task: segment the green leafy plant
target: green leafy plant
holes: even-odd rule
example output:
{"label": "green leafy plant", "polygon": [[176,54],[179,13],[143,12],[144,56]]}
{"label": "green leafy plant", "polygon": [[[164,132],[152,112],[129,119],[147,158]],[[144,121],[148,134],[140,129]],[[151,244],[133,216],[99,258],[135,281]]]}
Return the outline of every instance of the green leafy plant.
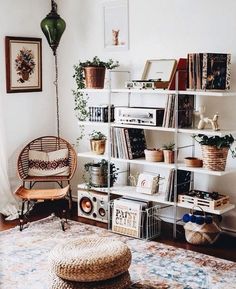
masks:
{"label": "green leafy plant", "polygon": [[89,134],[91,140],[106,140],[106,137],[102,132],[94,130],[93,131],[91,134]]}
{"label": "green leafy plant", "polygon": [[175,146],[175,143],[171,142],[170,143],[164,144],[162,147],[163,150],[168,150],[173,151]]}
{"label": "green leafy plant", "polygon": [[[108,185],[108,173],[109,163],[107,160],[103,159],[102,160],[96,163],[92,162],[85,163],[84,166],[85,171],[88,173],[88,177],[86,179],[85,173],[84,176],[83,176],[88,188],[90,188],[97,185],[92,182],[92,180],[90,168],[93,167],[100,167],[101,169],[102,174],[104,177],[104,185],[102,186],[107,187]],[[110,173],[109,171],[110,179],[110,186],[113,186],[118,177],[118,172],[119,168],[116,167],[114,163],[110,162]]]}
{"label": "green leafy plant", "polygon": [[236,156],[236,151],[231,149],[231,145],[233,144],[235,140],[233,136],[231,134],[223,136],[224,137],[216,136],[212,136],[210,137],[206,135],[202,134],[198,134],[192,136],[196,142],[197,141],[200,145],[214,146],[218,148],[218,149],[225,148],[229,148],[232,154],[232,157],[235,158]]}
{"label": "green leafy plant", "polygon": [[[106,61],[102,61],[96,56],[91,60],[93,61],[87,60],[83,62],[81,60],[78,65],[74,65],[73,67],[74,69],[74,73],[73,78],[75,79],[76,85],[76,89],[72,90],[73,95],[74,97],[75,105],[74,109],[76,113],[76,117],[77,117],[79,121],[85,121],[89,115],[89,112],[87,107],[88,99],[88,95],[80,90],[85,89],[85,81],[84,68],[87,67],[104,67],[108,69],[113,69],[119,66],[119,62],[118,61],[114,61],[111,59],[105,62]],[[77,138],[77,142],[83,138],[84,136],[84,126],[80,125],[81,131],[81,135]]]}

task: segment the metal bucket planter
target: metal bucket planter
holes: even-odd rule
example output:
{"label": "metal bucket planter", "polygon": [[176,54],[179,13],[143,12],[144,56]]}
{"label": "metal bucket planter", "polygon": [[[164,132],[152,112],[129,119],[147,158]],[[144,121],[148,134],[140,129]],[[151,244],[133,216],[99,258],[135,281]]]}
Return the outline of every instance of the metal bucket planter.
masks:
{"label": "metal bucket planter", "polygon": [[92,152],[98,155],[103,155],[105,152],[106,140],[90,140],[90,144],[91,150]]}
{"label": "metal bucket planter", "polygon": [[86,88],[91,88],[100,89],[104,88],[105,72],[106,68],[104,67],[84,67],[84,71],[85,77]]}
{"label": "metal bucket planter", "polygon": [[[91,186],[96,187],[107,187],[108,185],[108,181],[107,170],[103,167],[98,164],[95,164],[90,166],[89,171],[90,182]],[[114,184],[112,177],[110,179],[110,186],[113,186],[113,182]]]}

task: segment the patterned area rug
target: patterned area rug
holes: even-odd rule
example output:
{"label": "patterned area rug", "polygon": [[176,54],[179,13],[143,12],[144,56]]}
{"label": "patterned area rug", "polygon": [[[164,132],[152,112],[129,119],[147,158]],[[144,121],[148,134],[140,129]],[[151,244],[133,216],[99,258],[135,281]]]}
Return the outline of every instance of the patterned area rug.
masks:
{"label": "patterned area rug", "polygon": [[29,227],[21,232],[16,228],[0,233],[0,289],[50,289],[50,283],[48,263],[48,253],[58,243],[88,235],[95,234],[108,238],[115,238],[124,241],[130,248],[132,252],[132,264],[129,271],[133,285],[129,289],[165,289],[169,288],[180,289],[221,289],[219,288],[229,289],[236,288],[236,263],[219,259],[187,250],[179,249],[156,242],[139,240],[114,234],[104,229],[71,221],[69,222],[69,226],[64,233],[61,229],[59,219],[55,217],[49,217],[45,219],[37,222],[31,223]]}

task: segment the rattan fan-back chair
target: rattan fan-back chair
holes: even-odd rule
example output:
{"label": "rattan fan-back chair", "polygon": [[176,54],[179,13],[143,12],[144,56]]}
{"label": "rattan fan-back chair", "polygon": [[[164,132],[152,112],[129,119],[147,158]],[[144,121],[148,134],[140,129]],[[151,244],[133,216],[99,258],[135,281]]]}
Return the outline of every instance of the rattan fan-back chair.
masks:
{"label": "rattan fan-back chair", "polygon": [[[22,199],[22,205],[21,212],[19,217],[20,221],[20,230],[22,230],[24,225],[25,219],[31,208],[31,203],[35,204],[37,201],[48,200],[55,200],[57,199],[68,198],[69,202],[69,208],[71,211],[72,205],[72,196],[70,182],[76,170],[77,164],[77,156],[75,151],[71,144],[65,140],[61,138],[54,136],[44,136],[33,140],[24,147],[20,154],[18,158],[17,167],[19,176],[22,181],[22,186],[16,191],[16,195]],[[49,153],[60,150],[62,149],[68,149],[68,155],[67,164],[69,167],[69,171],[68,175],[61,175],[39,176],[29,176],[29,152],[30,150]],[[32,189],[34,185],[39,182],[42,183],[54,182],[58,184],[60,188],[56,189]],[[64,231],[64,223],[62,223],[62,228]],[[27,208],[24,206],[27,205]]]}

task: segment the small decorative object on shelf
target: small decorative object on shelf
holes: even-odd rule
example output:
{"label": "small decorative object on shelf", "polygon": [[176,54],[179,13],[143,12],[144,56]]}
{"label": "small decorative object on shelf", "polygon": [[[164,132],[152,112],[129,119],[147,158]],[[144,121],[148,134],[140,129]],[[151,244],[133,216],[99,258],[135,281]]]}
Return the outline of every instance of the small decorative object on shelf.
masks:
{"label": "small decorative object on shelf", "polygon": [[86,172],[88,172],[88,178],[87,180],[84,174],[84,177],[88,188],[95,187],[108,187],[108,173],[110,173],[110,186],[111,188],[117,179],[118,173],[117,171],[119,170],[111,161],[110,164],[110,172],[108,172],[109,164],[107,160],[103,159],[99,162],[95,163],[94,162],[86,163],[84,166]]}
{"label": "small decorative object on shelf", "polygon": [[140,173],[137,184],[136,188],[136,192],[140,193],[149,194],[154,194],[158,193],[159,189],[160,181],[165,178],[163,178],[159,175],[161,174],[155,175],[148,173]]}
{"label": "small decorative object on shelf", "polygon": [[164,155],[164,159],[165,163],[174,163],[175,157],[175,150],[174,152],[175,143],[171,142],[168,144],[164,144],[162,148],[163,150]]}
{"label": "small decorative object on shelf", "polygon": [[[185,235],[187,242],[188,242],[195,245],[202,245],[213,244],[218,238],[220,234],[221,230],[217,223],[215,222],[211,216],[206,215],[202,208],[199,206],[195,206],[190,210],[190,214],[186,214],[183,216],[183,220],[186,224],[184,226],[185,231]],[[196,209],[200,210],[201,214],[196,213]]]}
{"label": "small decorative object on shelf", "polygon": [[219,115],[218,113],[214,114],[214,116],[212,118],[206,117],[204,115],[206,109],[205,106],[200,106],[198,111],[197,111],[194,113],[195,115],[200,117],[200,119],[197,128],[201,130],[201,129],[205,129],[205,126],[208,124],[210,124],[212,128],[212,130],[217,131],[219,131],[220,130],[218,122]]}
{"label": "small decorative object on shelf", "polygon": [[194,157],[186,157],[184,160],[185,165],[188,167],[202,167],[203,165],[203,161],[201,159]]}
{"label": "small decorative object on shelf", "polygon": [[114,109],[115,111],[114,105],[111,105],[110,108],[110,121],[109,118],[109,105],[104,104],[106,105],[90,106],[89,107],[89,121],[100,122],[114,122]]}
{"label": "small decorative object on shelf", "polygon": [[197,190],[192,190],[185,194],[180,194],[178,197],[178,202],[181,204],[188,204],[198,206],[202,206],[200,207],[205,208],[215,210],[220,209],[224,206],[229,204],[229,196],[222,195],[217,192],[208,192]]}
{"label": "small decorative object on shelf", "polygon": [[163,162],[164,160],[164,156],[163,151],[162,149],[158,149],[152,148],[154,149],[145,149],[144,151],[145,155],[145,159],[148,161],[153,162]]}
{"label": "small decorative object on shelf", "polygon": [[100,155],[104,154],[105,151],[106,141],[107,138],[106,137],[102,132],[93,130],[93,131],[90,135],[90,146],[93,153]]}
{"label": "small decorative object on shelf", "polygon": [[207,135],[201,134],[197,134],[199,135],[193,135],[193,138],[201,145],[203,161],[203,167],[214,171],[224,171],[225,169],[228,152],[230,150],[232,154],[232,158],[236,156],[236,151],[231,149],[231,146],[235,140],[231,134],[229,135],[225,135],[224,137],[216,136],[208,137]]}

